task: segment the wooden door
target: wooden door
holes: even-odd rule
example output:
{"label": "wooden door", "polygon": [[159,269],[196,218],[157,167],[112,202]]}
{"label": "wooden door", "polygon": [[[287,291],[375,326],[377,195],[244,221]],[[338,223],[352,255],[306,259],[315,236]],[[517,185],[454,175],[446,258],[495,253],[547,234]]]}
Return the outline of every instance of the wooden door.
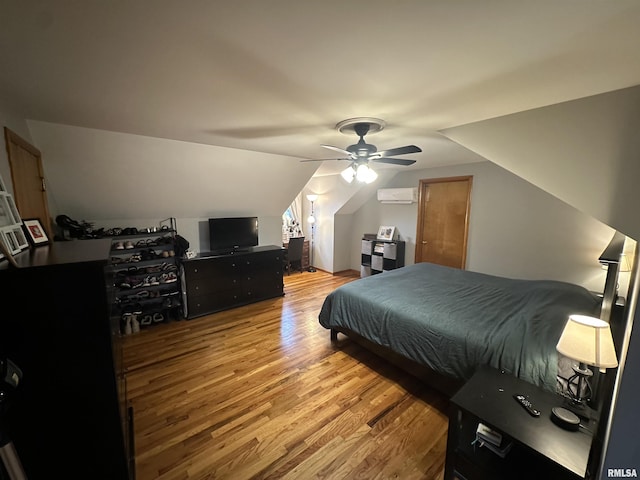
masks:
{"label": "wooden door", "polygon": [[41,155],[40,151],[5,126],[5,140],[12,177],[14,198],[16,205],[22,219],[28,219],[35,218],[39,219],[48,236],[52,241],[53,235],[49,213]]}
{"label": "wooden door", "polygon": [[470,208],[470,196],[472,181],[472,176],[445,178],[424,180],[420,180],[419,199],[418,224],[416,238],[416,247],[415,262],[429,262],[464,269],[466,262],[468,223]]}

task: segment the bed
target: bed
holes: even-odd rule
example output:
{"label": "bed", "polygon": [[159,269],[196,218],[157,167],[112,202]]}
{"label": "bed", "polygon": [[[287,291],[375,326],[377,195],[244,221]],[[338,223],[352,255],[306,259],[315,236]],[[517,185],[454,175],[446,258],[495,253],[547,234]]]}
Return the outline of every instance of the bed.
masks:
{"label": "bed", "polygon": [[500,277],[427,263],[419,263],[348,283],[331,292],[325,299],[319,314],[320,325],[331,330],[331,339],[336,340],[338,331],[363,342],[367,346],[381,349],[399,359],[408,361],[415,368],[423,368],[435,376],[437,387],[449,394],[470,377],[479,365],[488,364],[549,390],[557,389],[558,357],[555,347],[569,315],[575,312],[599,317],[602,299],[581,286],[553,280],[525,280]]}

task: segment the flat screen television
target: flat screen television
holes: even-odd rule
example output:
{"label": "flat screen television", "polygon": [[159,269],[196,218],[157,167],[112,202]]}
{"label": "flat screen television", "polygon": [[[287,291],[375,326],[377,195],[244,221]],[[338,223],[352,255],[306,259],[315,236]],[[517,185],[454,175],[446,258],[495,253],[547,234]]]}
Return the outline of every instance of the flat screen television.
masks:
{"label": "flat screen television", "polygon": [[210,250],[213,252],[219,252],[223,253],[237,251],[258,245],[258,217],[227,217],[225,218],[209,218]]}

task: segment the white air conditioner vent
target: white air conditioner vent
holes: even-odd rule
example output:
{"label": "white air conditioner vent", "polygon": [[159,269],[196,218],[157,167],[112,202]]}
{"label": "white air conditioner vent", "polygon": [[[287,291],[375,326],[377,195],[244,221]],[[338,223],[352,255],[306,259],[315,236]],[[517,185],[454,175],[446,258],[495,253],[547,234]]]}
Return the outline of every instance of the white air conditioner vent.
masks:
{"label": "white air conditioner vent", "polygon": [[378,189],[377,194],[377,198],[381,203],[402,204],[410,204],[418,201],[418,188],[388,188],[386,189]]}

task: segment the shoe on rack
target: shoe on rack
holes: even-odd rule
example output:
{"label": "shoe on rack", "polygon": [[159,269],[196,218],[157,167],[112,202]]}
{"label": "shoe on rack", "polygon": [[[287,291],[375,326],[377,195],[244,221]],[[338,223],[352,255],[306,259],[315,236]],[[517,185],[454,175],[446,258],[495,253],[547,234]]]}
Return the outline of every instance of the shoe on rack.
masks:
{"label": "shoe on rack", "polygon": [[148,314],[147,314],[143,316],[140,322],[140,323],[142,326],[146,326],[152,324],[152,315]]}
{"label": "shoe on rack", "polygon": [[155,312],[153,316],[153,320],[155,323],[159,323],[163,322],[165,318],[163,314],[159,312]]}
{"label": "shoe on rack", "polygon": [[132,241],[126,241],[124,244],[124,248],[127,249],[133,249],[134,247],[134,245]]}
{"label": "shoe on rack", "polygon": [[172,272],[168,272],[170,273],[165,273],[160,276],[160,283],[164,283],[164,284],[168,283],[172,283],[177,281],[177,276]]}
{"label": "shoe on rack", "polygon": [[116,242],[115,243],[113,246],[113,249],[118,250],[123,250],[124,248],[124,243],[120,241]]}
{"label": "shoe on rack", "polygon": [[131,314],[126,314],[122,315],[125,323],[124,328],[124,334],[126,335],[130,335],[132,334],[132,330],[131,319],[132,318]]}
{"label": "shoe on rack", "polygon": [[126,260],[129,262],[138,262],[142,260],[142,258],[140,254],[134,254]]}
{"label": "shoe on rack", "polygon": [[133,315],[131,318],[131,325],[132,333],[139,333],[140,331],[140,326],[139,322],[137,318],[137,315]]}

